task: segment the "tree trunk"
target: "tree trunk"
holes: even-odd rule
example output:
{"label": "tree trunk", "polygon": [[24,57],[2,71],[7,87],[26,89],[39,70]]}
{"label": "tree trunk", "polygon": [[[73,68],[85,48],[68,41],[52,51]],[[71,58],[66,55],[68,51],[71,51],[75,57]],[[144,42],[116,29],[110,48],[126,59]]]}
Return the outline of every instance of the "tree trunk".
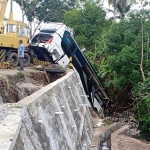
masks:
{"label": "tree trunk", "polygon": [[21,4],[22,14],[22,22],[24,22],[24,7],[23,0],[21,0]]}
{"label": "tree trunk", "polygon": [[[149,41],[149,37],[148,39],[147,45],[149,48],[150,39]],[[149,58],[148,52],[147,53],[147,62]]]}
{"label": "tree trunk", "polygon": [[29,32],[29,38],[31,41],[32,33],[32,22],[29,22],[30,31]]}
{"label": "tree trunk", "polygon": [[116,5],[116,0],[114,3],[114,21],[116,21],[116,12],[117,14]]}
{"label": "tree trunk", "polygon": [[143,63],[144,49],[144,31],[143,26],[142,15],[141,18],[141,25],[142,39],[142,44],[141,55],[141,59],[140,68],[143,80],[144,81],[145,81],[145,77],[143,69]]}
{"label": "tree trunk", "polygon": [[34,31],[31,37],[32,38],[35,34],[36,31],[41,24],[48,16],[51,12],[47,12],[49,13],[40,21],[36,27],[36,29],[34,24]]}

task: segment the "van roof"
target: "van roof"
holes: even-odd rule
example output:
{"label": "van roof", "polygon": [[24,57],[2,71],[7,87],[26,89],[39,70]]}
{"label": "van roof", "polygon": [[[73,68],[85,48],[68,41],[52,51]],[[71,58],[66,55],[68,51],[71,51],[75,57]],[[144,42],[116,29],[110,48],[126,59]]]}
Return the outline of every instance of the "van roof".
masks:
{"label": "van roof", "polygon": [[63,23],[49,23],[45,25],[42,29],[43,31],[43,29],[52,30],[56,30],[60,28],[60,27],[64,25]]}
{"label": "van roof", "polygon": [[[64,27],[67,26],[65,24],[62,23],[49,23],[49,24],[47,24],[40,30],[41,33],[49,33],[49,34],[52,34],[55,33],[56,31],[58,31],[58,30],[61,31],[61,30],[64,30]],[[58,29],[61,29],[61,30]],[[62,28],[63,27],[63,28]]]}

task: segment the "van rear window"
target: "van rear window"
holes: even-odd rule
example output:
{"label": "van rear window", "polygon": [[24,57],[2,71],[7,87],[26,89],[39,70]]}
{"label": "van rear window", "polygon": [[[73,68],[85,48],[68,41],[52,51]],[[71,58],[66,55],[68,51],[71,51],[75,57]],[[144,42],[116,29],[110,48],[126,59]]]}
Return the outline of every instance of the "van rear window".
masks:
{"label": "van rear window", "polygon": [[35,36],[32,40],[33,43],[45,43],[49,41],[52,36],[48,34],[39,34]]}

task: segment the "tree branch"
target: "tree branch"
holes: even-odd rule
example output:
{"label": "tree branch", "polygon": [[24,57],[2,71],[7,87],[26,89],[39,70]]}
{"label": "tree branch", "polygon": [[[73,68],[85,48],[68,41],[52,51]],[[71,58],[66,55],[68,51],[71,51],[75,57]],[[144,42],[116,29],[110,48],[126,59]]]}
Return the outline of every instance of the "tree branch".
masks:
{"label": "tree branch", "polygon": [[34,36],[36,31],[43,21],[48,17],[51,12],[50,10],[45,17],[40,21],[34,30],[34,31],[31,38]]}
{"label": "tree branch", "polygon": [[141,59],[140,68],[143,80],[144,81],[145,81],[145,77],[143,69],[143,60],[144,46],[144,38],[143,34],[144,36],[144,31],[143,27],[142,16],[141,18],[141,25],[142,39],[142,44],[141,55]]}

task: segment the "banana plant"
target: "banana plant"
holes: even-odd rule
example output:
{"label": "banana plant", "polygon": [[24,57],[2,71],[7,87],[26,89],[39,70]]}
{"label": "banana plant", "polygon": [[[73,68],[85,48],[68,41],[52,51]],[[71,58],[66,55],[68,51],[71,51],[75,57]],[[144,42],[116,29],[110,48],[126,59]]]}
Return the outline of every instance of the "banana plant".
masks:
{"label": "banana plant", "polygon": [[103,37],[102,39],[100,42],[99,40],[95,40],[95,46],[93,51],[87,51],[85,54],[85,55],[90,62],[97,73],[97,74],[99,77],[104,79],[105,78],[107,77],[105,76],[111,72],[111,71],[109,67],[108,68],[108,64],[106,56],[104,54],[104,47],[103,43],[105,42],[101,41],[103,40]]}

